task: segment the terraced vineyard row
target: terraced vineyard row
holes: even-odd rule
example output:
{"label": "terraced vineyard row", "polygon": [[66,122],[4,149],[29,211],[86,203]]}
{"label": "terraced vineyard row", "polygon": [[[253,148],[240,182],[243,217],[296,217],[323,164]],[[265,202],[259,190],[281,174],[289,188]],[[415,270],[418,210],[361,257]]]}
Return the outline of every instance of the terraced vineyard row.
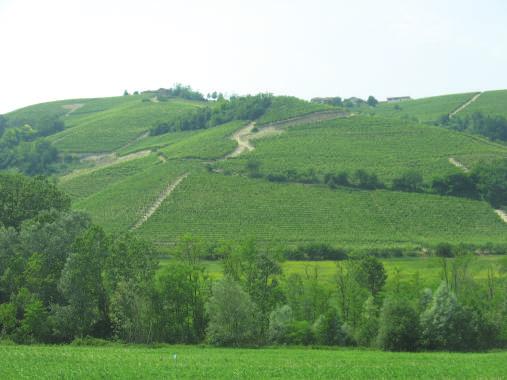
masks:
{"label": "terraced vineyard row", "polygon": [[177,178],[191,169],[192,165],[188,163],[168,161],[169,162],[158,162],[134,175],[128,176],[76,202],[74,207],[79,210],[83,210],[90,214],[95,222],[103,226],[109,232],[125,232],[137,222],[152,205],[167,186]]}
{"label": "terraced vineyard row", "polygon": [[253,238],[260,241],[291,243],[322,242],[344,246],[386,246],[424,244],[435,244],[442,241],[474,243],[478,244],[507,242],[507,226],[494,214],[487,203],[457,198],[420,194],[377,191],[330,190],[326,187],[308,186],[296,184],[277,184],[235,176],[226,176],[201,172],[190,176],[176,189],[149,221],[138,230],[140,234],[162,244],[171,244],[187,232],[211,240],[233,240]]}
{"label": "terraced vineyard row", "polygon": [[215,127],[199,131],[188,137],[161,150],[168,158],[188,158],[211,159],[221,158],[235,149],[237,143],[230,138],[235,131],[245,125],[246,122],[240,121],[234,121]]}
{"label": "terraced vineyard row", "polygon": [[144,170],[153,166],[159,162],[159,160],[154,153],[148,157],[114,165],[88,173],[85,172],[80,175],[70,175],[60,178],[60,187],[74,199],[85,198],[106,188],[128,177],[138,174]]}
{"label": "terraced vineyard row", "polygon": [[143,102],[141,96],[134,96],[127,102],[115,107],[85,115],[86,106],[80,109],[83,114],[74,115],[68,122],[69,128],[51,137],[56,147],[62,151],[81,152],[109,152],[122,147],[147,131],[156,124],[175,117],[181,113],[197,107],[199,103],[181,100],[173,100],[158,103],[150,102]]}
{"label": "terraced vineyard row", "polygon": [[507,156],[507,148],[487,142],[482,139],[455,132],[438,127],[415,125],[399,120],[364,116],[357,116],[313,124],[290,127],[286,132],[276,136],[255,141],[256,149],[252,152],[221,164],[223,168],[243,172],[248,160],[257,160],[261,163],[260,172],[279,174],[291,169],[303,172],[313,169],[322,174],[329,172],[347,171],[352,172],[358,169],[363,169],[376,173],[382,180],[387,182],[411,169],[421,172],[426,179],[457,172],[456,168],[449,164],[449,157],[457,157],[470,164],[491,156]]}

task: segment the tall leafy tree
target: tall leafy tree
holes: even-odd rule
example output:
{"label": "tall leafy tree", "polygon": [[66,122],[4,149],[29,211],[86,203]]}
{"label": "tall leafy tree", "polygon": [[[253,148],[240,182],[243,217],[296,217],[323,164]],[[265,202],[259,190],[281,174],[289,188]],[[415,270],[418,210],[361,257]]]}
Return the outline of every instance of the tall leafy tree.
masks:
{"label": "tall leafy tree", "polygon": [[102,271],[108,252],[108,240],[103,230],[96,226],[92,226],[75,242],[73,251],[69,256],[62,271],[59,287],[67,303],[67,310],[72,317],[73,327],[76,336],[83,336],[94,333],[94,328],[101,322],[108,323],[106,295],[102,280]]}

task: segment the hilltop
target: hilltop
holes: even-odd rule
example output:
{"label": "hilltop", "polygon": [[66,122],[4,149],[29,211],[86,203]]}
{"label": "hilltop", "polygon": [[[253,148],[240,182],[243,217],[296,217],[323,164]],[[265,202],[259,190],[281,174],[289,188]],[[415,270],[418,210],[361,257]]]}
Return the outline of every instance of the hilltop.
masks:
{"label": "hilltop", "polygon": [[[187,233],[213,241],[254,239],[269,245],[321,243],[348,248],[427,248],[442,242],[486,246],[507,244],[506,204],[484,191],[485,180],[469,175],[484,166],[507,158],[507,145],[502,141],[489,139],[471,129],[459,130],[453,124],[479,112],[486,117],[506,117],[507,91],[448,95],[393,103],[381,102],[373,106],[365,102],[339,102],[335,104],[308,102],[294,97],[263,95],[225,99],[207,99],[184,87],[183,92],[153,91],[133,95],[107,98],[65,100],[31,106],[7,114],[5,132],[30,128],[31,137],[22,140],[21,145],[44,141],[56,156],[41,167],[53,173],[60,187],[72,196],[73,208],[90,213],[93,219],[111,232],[133,231],[163,247],[170,246]],[[456,181],[480,181],[464,185]],[[468,191],[473,184],[477,192]]]}

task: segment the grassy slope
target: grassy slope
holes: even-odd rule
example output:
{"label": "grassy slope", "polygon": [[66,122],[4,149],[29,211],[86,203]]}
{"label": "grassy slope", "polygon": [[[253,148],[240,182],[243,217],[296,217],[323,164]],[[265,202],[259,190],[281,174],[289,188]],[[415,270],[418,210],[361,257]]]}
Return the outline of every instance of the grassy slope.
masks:
{"label": "grassy slope", "polygon": [[162,205],[162,206],[140,230],[140,234],[161,244],[173,242],[184,234],[189,233],[212,240],[228,239],[233,240],[252,238],[261,241],[292,243],[323,242],[347,247],[360,246],[379,246],[434,243],[443,241],[476,243],[507,242],[507,224],[501,222],[486,203],[458,198],[385,191],[374,191],[331,190],[323,186],[311,186],[296,184],[277,184],[235,176],[231,177],[201,172],[190,175]]}
{"label": "grassy slope", "polygon": [[404,117],[415,118],[422,122],[433,122],[442,116],[448,114],[453,111],[473,97],[474,93],[467,93],[463,94],[457,94],[438,96],[426,98],[404,101],[397,103],[380,102],[376,108],[369,108],[365,111],[384,116],[393,117]]}
{"label": "grassy slope", "polygon": [[90,106],[90,110],[86,109],[88,104],[69,116],[66,121],[67,129],[51,137],[51,141],[62,151],[79,152],[109,152],[120,148],[131,142],[158,123],[166,121],[180,114],[201,105],[200,103],[177,99],[156,103],[149,101],[142,101],[143,96],[129,96],[114,101],[104,105],[97,102]]}
{"label": "grassy slope", "polygon": [[461,379],[492,378],[501,379],[507,372],[507,352],[496,352],[476,354],[444,353],[393,353],[363,350],[343,349],[325,349],[319,350],[308,348],[227,349],[184,346],[163,346],[159,348],[114,345],[103,347],[39,346],[0,346],[0,377],[5,379],[14,378],[29,378],[52,379],[56,378],[93,379],[157,378],[172,379],[256,378],[263,379],[279,378],[334,379],[370,379],[374,378],[405,379],[452,378]]}
{"label": "grassy slope", "polygon": [[387,182],[410,169],[419,170],[428,181],[434,177],[458,171],[449,162],[449,157],[454,157],[468,164],[472,164],[484,156],[498,155],[507,156],[507,148],[489,143],[480,139],[437,127],[416,125],[395,119],[388,119],[365,116],[357,116],[349,118],[333,120],[316,124],[292,127],[279,136],[254,141],[257,149],[239,158],[222,163],[223,168],[243,170],[248,159],[255,159],[261,162],[261,173],[280,173],[290,169],[295,169],[301,172],[312,168],[321,174],[345,170],[351,172],[357,169],[365,169],[376,173],[383,180]]}

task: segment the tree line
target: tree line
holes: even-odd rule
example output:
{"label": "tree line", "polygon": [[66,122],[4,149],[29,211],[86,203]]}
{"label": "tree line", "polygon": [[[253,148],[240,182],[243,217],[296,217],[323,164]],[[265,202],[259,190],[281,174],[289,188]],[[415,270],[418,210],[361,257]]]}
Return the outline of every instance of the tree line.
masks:
{"label": "tree line", "polygon": [[421,173],[414,170],[408,171],[393,179],[391,184],[387,185],[374,173],[359,169],[350,174],[346,171],[341,171],[337,173],[328,173],[319,176],[313,168],[303,172],[291,169],[281,173],[274,173],[262,174],[261,169],[261,162],[251,158],[245,164],[245,171],[251,178],[264,178],[272,182],[290,182],[310,184],[324,184],[333,189],[340,187],[345,187],[369,190],[382,189],[388,189],[393,191],[414,192],[434,194],[449,196],[463,197],[473,199],[483,199],[490,203],[493,207],[500,208],[507,205],[507,159],[499,159],[481,162],[469,173],[453,173],[445,176],[433,178],[430,183],[426,183]]}
{"label": "tree line", "polygon": [[228,346],[256,346],[269,344],[320,345],[339,345],[371,347],[400,351],[429,350],[477,350],[505,346],[507,339],[507,264],[487,267],[487,280],[474,280],[470,267],[474,257],[467,254],[448,259],[448,246],[438,247],[441,259],[442,283],[435,289],[424,289],[419,277],[405,274],[398,270],[389,277],[382,263],[375,257],[366,255],[337,261],[332,283],[326,284],[317,267],[307,267],[304,274],[284,274],[280,251],[257,247],[254,242],[222,243],[214,248],[221,258],[221,272],[211,277],[204,260],[210,252],[202,242],[190,236],[184,236],[172,250],[172,258],[161,265],[159,254],[151,244],[131,234],[109,236],[82,213],[71,211],[69,198],[45,178],[30,178],[20,175],[2,174],[0,181],[0,338],[22,343],[61,343],[89,337],[135,343],[205,343]]}
{"label": "tree line", "polygon": [[195,130],[209,128],[235,120],[254,120],[263,115],[271,104],[272,95],[268,94],[259,94],[254,96],[251,95],[239,97],[232,97],[228,100],[224,99],[219,100],[211,107],[204,107],[187,112],[172,119],[158,124],[150,129],[150,135],[154,136],[164,134],[169,132]]}

